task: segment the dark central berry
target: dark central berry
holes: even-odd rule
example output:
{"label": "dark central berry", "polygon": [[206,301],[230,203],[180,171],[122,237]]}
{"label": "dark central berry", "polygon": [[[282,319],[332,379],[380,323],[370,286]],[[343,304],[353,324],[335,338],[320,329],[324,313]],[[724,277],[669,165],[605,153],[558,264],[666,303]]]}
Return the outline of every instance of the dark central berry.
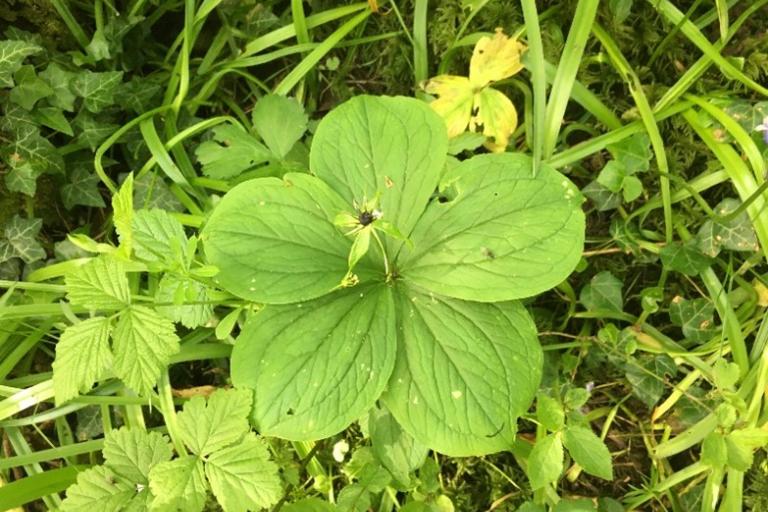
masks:
{"label": "dark central berry", "polygon": [[363,211],[359,213],[358,218],[359,223],[363,226],[366,226],[372,223],[375,219],[375,218],[372,212],[367,211]]}

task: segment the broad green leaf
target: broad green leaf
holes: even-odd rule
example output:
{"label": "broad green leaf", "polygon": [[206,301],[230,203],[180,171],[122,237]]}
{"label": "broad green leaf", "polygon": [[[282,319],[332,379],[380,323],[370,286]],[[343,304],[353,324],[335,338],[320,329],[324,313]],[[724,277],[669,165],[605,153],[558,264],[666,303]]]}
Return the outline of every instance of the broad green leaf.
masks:
{"label": "broad green leaf", "polygon": [[445,203],[435,201],[430,204],[411,235],[414,248],[403,247],[396,263],[404,279],[436,293],[462,299],[489,302],[514,299],[534,295],[557,285],[569,275],[580,259],[584,240],[584,215],[580,208],[581,196],[571,182],[563,175],[543,165],[537,175],[533,175],[531,158],[521,154],[477,155],[452,169],[446,181],[452,183],[457,195]]}
{"label": "broad green leaf", "polygon": [[536,411],[538,421],[546,428],[550,431],[557,431],[564,427],[564,423],[565,415],[563,407],[557,400],[545,394],[540,393],[537,398],[537,404]]}
{"label": "broad green leaf", "polygon": [[235,386],[255,389],[254,416],[258,429],[262,434],[294,440],[309,440],[327,437],[340,431],[367,412],[381,394],[392,371],[395,355],[394,309],[390,288],[374,285],[341,290],[311,302],[282,306],[269,306],[248,321],[237,339],[232,356],[232,379]]}
{"label": "broad green leaf", "polygon": [[505,79],[519,72],[523,68],[521,57],[526,47],[515,38],[511,38],[505,35],[501,29],[497,29],[493,37],[485,36],[479,39],[474,48],[470,63],[469,77],[474,88],[479,88],[493,82]]}
{"label": "broad green leaf", "polygon": [[6,261],[12,258],[20,258],[26,263],[30,263],[45,258],[46,254],[43,248],[36,239],[37,236],[42,226],[42,220],[34,218],[30,219],[26,219],[17,214],[6,223],[3,232],[3,236],[0,240],[0,262]]}
{"label": "broad green leaf", "polygon": [[278,467],[270,458],[266,445],[251,432],[242,441],[230,447],[218,450],[206,458],[205,471],[213,493],[225,512],[244,512],[264,509],[270,507],[278,502],[283,493]]}
{"label": "broad green leaf", "polygon": [[537,439],[528,457],[527,472],[532,490],[540,489],[550,483],[557,481],[563,470],[563,462],[564,454],[562,442],[559,434],[551,434],[541,439]]}
{"label": "broad green leaf", "polygon": [[365,487],[359,484],[352,484],[346,486],[339,492],[336,503],[338,512],[369,512],[371,505],[371,497],[370,492],[365,489]]}
{"label": "broad green leaf", "polygon": [[229,124],[224,124],[213,128],[213,134],[214,140],[205,141],[197,147],[195,153],[205,175],[217,179],[227,179],[235,177],[257,165],[266,162],[271,156],[270,151],[254,137],[240,127]]}
{"label": "broad green leaf", "polygon": [[170,190],[168,186],[158,174],[157,172],[149,172],[137,178],[134,183],[133,200],[133,205],[137,210],[157,208],[172,212],[178,212],[184,210],[183,206]]}
{"label": "broad green leaf", "polygon": [[[379,196],[379,207],[385,220],[394,224],[405,237],[409,237],[411,232],[437,186],[446,158],[447,148],[447,137],[445,125],[438,115],[427,105],[414,98],[357,96],[337,107],[322,119],[312,142],[310,165],[312,172],[327,183],[350,204]],[[389,240],[386,245],[397,248],[403,243]]]}
{"label": "broad green leaf", "polygon": [[69,112],[74,112],[74,104],[76,97],[72,91],[71,84],[76,74],[68,71],[56,63],[50,63],[39,75],[42,79],[46,80],[55,93],[46,100],[52,105]]}
{"label": "broad green leaf", "polygon": [[326,184],[312,176],[300,174],[287,174],[283,180],[275,178],[263,178],[247,181],[232,189],[221,201],[209,219],[201,236],[208,261],[221,270],[214,280],[228,291],[238,296],[252,301],[279,304],[311,299],[326,294],[339,285],[347,270],[347,257],[351,243],[332,223],[338,213],[350,208]]}
{"label": "broad green leaf", "polygon": [[741,471],[747,471],[753,464],[753,457],[755,449],[765,447],[768,443],[768,431],[760,428],[753,427],[733,431],[725,437],[727,452],[728,465],[732,468]]}
{"label": "broad green leaf", "polygon": [[108,318],[100,317],[94,317],[68,327],[64,330],[56,347],[56,357],[53,363],[53,379],[55,396],[57,405],[90,390],[94,383],[105,377],[112,364],[112,356],[109,346],[109,338],[111,330],[111,323]]}
{"label": "broad green leaf", "polygon": [[582,288],[580,295],[580,300],[587,310],[596,311],[623,312],[623,306],[622,283],[609,271],[602,271],[594,276],[590,281],[590,283]]}
{"label": "broad green leaf", "polygon": [[629,16],[632,8],[633,0],[608,0],[608,5],[612,15],[612,20],[614,24],[619,25],[623,23]]}
{"label": "broad green leaf", "polygon": [[596,512],[596,507],[591,499],[561,499],[554,508],[552,512]]}
{"label": "broad green leaf", "polygon": [[26,163],[12,168],[5,176],[5,184],[9,192],[19,192],[31,197],[34,197],[37,187],[37,179],[40,174],[32,165]]}
{"label": "broad green leaf", "polygon": [[136,490],[130,483],[119,480],[111,470],[103,466],[96,466],[81,472],[77,478],[77,483],[67,489],[66,498],[63,502],[61,510],[65,512],[93,512],[97,510],[107,512],[118,512],[126,509],[136,494]]}
{"label": "broad green leaf", "polygon": [[573,459],[588,473],[606,480],[613,480],[613,475],[611,456],[609,450],[600,438],[595,435],[590,429],[583,427],[570,425],[564,431],[562,441]]}
{"label": "broad green leaf", "polygon": [[714,320],[714,312],[715,308],[711,300],[703,298],[691,299],[685,299],[679,296],[675,296],[670,303],[669,312],[670,320],[676,325],[680,326],[685,337],[693,342],[702,343],[710,340],[717,332]]}
{"label": "broad green leaf", "polygon": [[204,474],[203,461],[194,456],[184,456],[170,461],[157,464],[149,472],[149,485],[154,498],[152,505],[152,510],[180,510],[186,512],[198,512],[203,510],[206,501],[207,487]]}
{"label": "broad green leaf", "polygon": [[370,435],[373,451],[376,457],[398,482],[401,487],[406,488],[410,481],[410,473],[419,468],[427,455],[428,449],[403,430],[392,415],[385,408],[375,408],[371,410],[369,422]]}
{"label": "broad green leaf", "polygon": [[[175,322],[179,322],[186,327],[193,328],[206,324],[213,317],[213,306],[207,303],[210,299],[207,286],[193,279],[172,274],[164,274],[160,281],[155,298],[157,311]],[[159,305],[170,303],[174,305]]]}
{"label": "broad green leaf", "polygon": [[329,503],[316,498],[306,498],[287,505],[281,509],[285,512],[335,512],[337,509]]}
{"label": "broad green leaf", "polygon": [[106,256],[101,256],[93,259],[84,265],[74,269],[66,275],[65,279],[68,300],[75,305],[81,305],[93,309],[119,309],[129,304],[131,300],[128,280],[123,265],[116,259]]}
{"label": "broad green leaf", "polygon": [[721,358],[716,361],[712,368],[715,385],[722,391],[735,390],[735,386],[739,379],[740,375],[739,367],[736,363],[725,361],[727,360]]}
{"label": "broad green leaf", "polygon": [[402,427],[424,445],[448,455],[461,456],[487,454],[507,449],[514,443],[517,418],[529,408],[538,387],[542,369],[542,355],[533,320],[518,302],[487,304],[453,299],[405,288],[395,292],[398,318],[398,359],[383,400]]}
{"label": "broad green leaf", "polygon": [[159,209],[134,211],[131,228],[133,239],[133,250],[137,258],[146,262],[161,263],[170,266],[174,263],[181,267],[188,265],[188,254],[187,239],[182,224],[167,212]]}
{"label": "broad green leaf", "polygon": [[191,398],[184,406],[184,410],[177,415],[181,436],[185,444],[196,454],[200,456],[206,456],[215,451],[237,442],[249,431],[248,417],[251,411],[252,399],[251,390],[241,389],[239,390],[220,390],[212,394],[208,399],[199,396]]}
{"label": "broad green leaf", "polygon": [[21,106],[27,110],[32,110],[36,102],[41,99],[50,96],[54,93],[53,89],[43,80],[37,76],[34,66],[29,65],[21,67],[14,75],[14,78],[17,85],[12,89],[9,95],[9,100]]}
{"label": "broad green leaf", "polygon": [[728,450],[725,438],[721,432],[712,432],[706,437],[702,443],[701,454],[700,458],[701,462],[709,465],[715,468],[725,466],[728,461]]}
{"label": "broad green leaf", "polygon": [[300,140],[307,128],[308,118],[303,108],[295,99],[277,95],[267,95],[260,98],[253,107],[252,115],[253,127],[275,156],[281,159],[285,158],[296,143]]}
{"label": "broad green leaf", "polygon": [[30,42],[18,40],[6,40],[0,42],[0,87],[14,87],[13,75],[22,65],[23,60],[27,57],[43,51],[42,47],[36,44]]}
{"label": "broad green leaf", "polygon": [[132,222],[134,213],[133,202],[133,174],[129,174],[121,186],[119,190],[113,197],[111,203],[113,211],[113,222],[118,235],[120,245],[119,250],[121,255],[129,259],[131,255],[133,245]]}
{"label": "broad green leaf", "polygon": [[144,393],[150,392],[161,372],[165,370],[171,357],[179,350],[179,341],[172,322],[164,318],[150,308],[134,305],[124,310],[121,314],[113,334],[114,370],[118,377],[134,390]]}
{"label": "broad green leaf", "polygon": [[712,259],[701,252],[694,239],[684,242],[674,242],[663,247],[659,253],[662,263],[666,268],[691,276],[695,276],[708,268],[712,263]]}
{"label": "broad green leaf", "polygon": [[97,207],[104,207],[105,203],[98,188],[100,181],[97,175],[86,168],[78,167],[73,170],[69,176],[67,184],[63,185],[60,190],[61,196],[65,207],[69,210],[77,205]]}
{"label": "broad green leaf", "polygon": [[120,429],[109,432],[105,438],[103,453],[106,466],[120,476],[130,481],[146,486],[148,482],[148,476],[152,468],[157,464],[171,460],[173,454],[167,438],[158,432],[149,432],[140,428],[129,429],[124,427]]}
{"label": "broad green leaf", "polygon": [[617,193],[621,191],[626,173],[624,166],[619,162],[611,160],[601,170],[596,180],[599,183],[604,187],[612,192]]}
{"label": "broad green leaf", "polygon": [[516,509],[516,512],[547,512],[545,505],[536,504],[530,501],[526,501],[528,502],[523,503],[520,507]]}
{"label": "broad green leaf", "polygon": [[354,451],[351,459],[344,467],[343,471],[347,476],[365,489],[365,491],[372,493],[378,493],[382,491],[390,484],[392,477],[390,473],[377,461],[371,448],[367,447],[361,447]]}
{"label": "broad green leaf", "polygon": [[123,71],[93,72],[85,70],[79,73],[71,82],[72,89],[76,94],[84,99],[84,105],[89,112],[97,113],[101,111],[105,108],[115,103],[114,93],[122,80]]}

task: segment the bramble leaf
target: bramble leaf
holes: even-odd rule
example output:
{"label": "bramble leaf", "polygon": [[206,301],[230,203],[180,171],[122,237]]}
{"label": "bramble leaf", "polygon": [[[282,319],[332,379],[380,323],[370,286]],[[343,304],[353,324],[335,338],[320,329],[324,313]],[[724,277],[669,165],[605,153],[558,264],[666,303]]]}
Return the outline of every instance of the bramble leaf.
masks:
{"label": "bramble leaf", "polygon": [[602,271],[594,276],[590,281],[590,283],[582,288],[580,295],[580,300],[587,310],[594,311],[598,311],[623,312],[622,283],[609,271]]}
{"label": "bramble leaf", "polygon": [[205,505],[208,486],[205,481],[203,461],[195,456],[184,456],[171,461],[159,463],[152,468],[149,474],[149,483],[151,491],[154,496],[151,508],[157,510],[181,510],[185,512],[195,512],[202,511]]}
{"label": "bramble leaf", "polygon": [[81,305],[93,309],[119,309],[131,303],[128,280],[123,265],[116,259],[106,256],[100,256],[77,268],[67,274],[65,278],[68,300],[75,305]]}
{"label": "bramble leaf", "polygon": [[128,259],[132,253],[133,243],[132,225],[134,212],[133,203],[133,174],[129,174],[121,186],[119,190],[113,197],[111,203],[113,211],[113,222],[119,238],[119,254]]}
{"label": "bramble leaf", "polygon": [[70,399],[90,390],[93,384],[105,376],[112,364],[112,356],[109,346],[109,338],[111,330],[111,323],[109,319],[104,317],[94,317],[71,326],[64,330],[56,347],[56,357],[53,363],[53,379],[55,396],[57,404],[63,403]]}
{"label": "bramble leaf", "polygon": [[149,471],[157,464],[171,460],[173,454],[167,438],[158,432],[149,432],[145,430],[136,428],[134,429],[122,428],[111,432],[106,436],[103,449],[103,453],[105,460],[105,465],[122,477],[136,483],[147,486]]}
{"label": "bramble leaf", "polygon": [[62,512],[91,512],[95,510],[107,512],[118,512],[124,510],[132,501],[136,493],[134,487],[127,482],[117,479],[115,473],[105,466],[95,466],[80,473],[77,477],[77,483],[67,489],[66,499],[62,503]]}
{"label": "bramble leaf", "polygon": [[157,209],[135,211],[131,223],[131,229],[133,237],[133,250],[137,258],[144,261],[154,263],[161,263],[170,267],[174,264],[183,267],[187,265],[189,257],[188,253],[187,240],[182,224],[165,210]]}
{"label": "bramble leaf", "polygon": [[252,399],[252,391],[245,389],[236,390],[220,390],[214,393],[207,399],[198,396],[191,399],[184,405],[183,411],[178,414],[178,422],[181,436],[185,444],[196,454],[200,456],[206,456],[215,451],[237,442],[249,431],[248,417],[251,411]]}
{"label": "bramble leaf", "polygon": [[213,316],[213,305],[206,303],[209,299],[208,287],[193,279],[172,274],[164,274],[160,281],[155,298],[157,303],[170,303],[174,305],[156,305],[157,311],[175,322],[179,322],[186,327],[193,328],[205,324]]}
{"label": "bramble leaf", "polygon": [[77,205],[97,207],[104,207],[105,204],[98,187],[100,180],[96,174],[83,167],[78,167],[73,170],[66,184],[61,189],[61,195],[64,205],[67,209],[71,209]]}
{"label": "bramble leaf", "polygon": [[253,418],[261,433],[293,440],[309,440],[327,437],[341,431],[351,422],[366,413],[383,391],[394,365],[395,351],[394,313],[390,289],[386,287],[361,285],[350,289],[341,290],[311,302],[281,306],[269,306],[248,321],[237,339],[232,357],[232,379],[235,386],[255,389]]}
{"label": "bramble leaf", "polygon": [[133,305],[123,311],[113,333],[114,370],[118,377],[134,390],[144,393],[150,392],[161,372],[165,370],[171,357],[179,350],[179,341],[172,322],[166,319],[153,310],[144,306]]}

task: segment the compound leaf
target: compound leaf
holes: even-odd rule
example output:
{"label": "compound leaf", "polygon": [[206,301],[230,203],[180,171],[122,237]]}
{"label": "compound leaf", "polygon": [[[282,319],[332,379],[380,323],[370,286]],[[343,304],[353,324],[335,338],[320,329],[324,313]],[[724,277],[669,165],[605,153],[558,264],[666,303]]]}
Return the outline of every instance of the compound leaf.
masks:
{"label": "compound leaf", "polygon": [[259,178],[242,183],[231,190],[221,201],[212,214],[201,236],[208,261],[220,269],[215,281],[229,292],[252,301],[279,304],[311,299],[327,293],[339,285],[347,270],[347,257],[351,243],[333,224],[333,219],[341,212],[350,208],[323,181],[308,175],[290,173],[282,180],[275,178]]}
{"label": "compound leaf", "polygon": [[330,436],[342,430],[369,410],[384,389],[394,364],[396,345],[394,327],[394,308],[389,287],[372,285],[345,289],[307,303],[282,306],[269,306],[248,321],[236,342],[232,357],[232,379],[235,386],[255,389],[254,418],[261,434],[294,440],[311,440]]}
{"label": "compound leaf", "polygon": [[430,204],[412,234],[413,249],[404,246],[396,261],[403,279],[436,293],[462,299],[489,302],[507,300],[531,296],[557,285],[569,275],[580,259],[583,246],[585,221],[580,207],[581,197],[574,185],[563,175],[544,165],[533,175],[531,159],[524,154],[480,155],[463,162],[451,170],[445,182],[453,185],[456,197],[444,203],[436,201]]}
{"label": "compound leaf", "polygon": [[214,452],[206,460],[205,469],[212,491],[225,512],[243,512],[267,508],[277,503],[283,493],[277,465],[270,460],[266,445],[251,432],[242,441],[235,445]]}
{"label": "compound leaf", "polygon": [[186,264],[188,259],[187,239],[182,224],[167,212],[160,209],[134,211],[132,220],[133,248],[136,257],[146,262],[170,264],[176,262],[181,265]]}
{"label": "compound leaf", "polygon": [[383,400],[402,427],[421,443],[444,454],[458,456],[486,454],[508,449],[515,440],[517,418],[526,411],[536,393],[542,370],[542,354],[532,319],[518,302],[488,304],[458,300],[420,292],[408,288],[396,293],[398,323],[398,359]]}
{"label": "compound leaf", "polygon": [[109,432],[105,438],[103,453],[106,465],[118,475],[132,482],[147,486],[149,471],[157,464],[171,460],[173,454],[167,438],[158,432],[151,432],[141,429],[134,429],[123,428]]}
{"label": "compound leaf", "polygon": [[108,318],[100,317],[94,317],[71,326],[64,330],[56,347],[56,357],[53,365],[53,379],[56,402],[63,403],[81,393],[89,391],[94,383],[105,376],[112,363],[112,355],[109,348],[109,337],[111,329],[111,323]]}
{"label": "compound leaf", "polygon": [[122,312],[113,336],[114,364],[115,373],[129,386],[138,392],[150,392],[160,374],[167,366],[171,356],[179,351],[179,341],[172,322],[166,319],[150,308],[134,305]]}
{"label": "compound leaf", "polygon": [[178,413],[178,422],[182,439],[187,446],[197,455],[203,456],[237,442],[249,431],[248,417],[251,410],[252,400],[251,390],[243,389],[237,390],[220,390],[212,394],[208,399],[198,396],[193,398],[186,403],[182,412]]}
{"label": "compound leaf", "polygon": [[152,510],[181,510],[185,512],[195,512],[202,511],[206,501],[207,488],[202,460],[194,456],[185,456],[170,461],[157,464],[149,472],[149,485],[154,498],[152,502]]}
{"label": "compound leaf", "polygon": [[103,466],[96,466],[81,472],[77,477],[77,483],[67,489],[66,498],[62,503],[62,511],[69,512],[91,512],[95,510],[107,512],[117,512],[125,509],[131,502],[136,494],[134,487],[128,483],[117,479],[116,475],[109,469]]}
{"label": "compound leaf", "polygon": [[93,309],[120,309],[130,303],[130,293],[128,280],[123,265],[117,260],[108,256],[101,256],[93,259],[84,265],[76,268],[65,276],[65,280],[67,291],[67,297],[72,304],[84,306]]}

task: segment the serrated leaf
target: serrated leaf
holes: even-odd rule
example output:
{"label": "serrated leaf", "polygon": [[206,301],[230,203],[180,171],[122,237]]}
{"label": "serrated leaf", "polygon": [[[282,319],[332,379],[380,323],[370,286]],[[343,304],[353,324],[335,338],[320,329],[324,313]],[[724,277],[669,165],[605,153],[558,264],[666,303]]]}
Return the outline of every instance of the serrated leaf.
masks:
{"label": "serrated leaf", "polygon": [[156,465],[163,462],[170,461],[173,455],[171,447],[167,438],[158,432],[150,432],[137,428],[131,429],[123,428],[109,432],[105,439],[103,450],[106,465],[117,474],[130,481],[147,486],[150,470]]}
{"label": "serrated leaf", "polygon": [[541,439],[537,439],[528,457],[527,472],[532,489],[536,490],[558,480],[563,470],[563,462],[564,454],[562,442],[559,434],[552,434]]}
{"label": "serrated leaf", "polygon": [[18,40],[6,40],[0,42],[0,87],[14,87],[13,75],[22,65],[23,60],[27,57],[43,51],[42,47],[36,44],[30,42]]}
{"label": "serrated leaf", "polygon": [[253,167],[269,160],[271,154],[269,150],[254,137],[238,126],[225,124],[213,128],[213,141],[206,141],[199,145],[195,151],[198,160],[202,165],[203,173],[211,178],[220,179],[230,179]]}
{"label": "serrated leaf", "polygon": [[113,220],[118,236],[120,245],[119,250],[121,255],[127,258],[131,257],[133,245],[133,240],[132,225],[134,212],[133,205],[133,174],[129,174],[121,186],[118,192],[112,197]]}
{"label": "serrated leaf", "polygon": [[587,310],[594,311],[600,311],[623,312],[622,282],[609,271],[604,271],[597,274],[591,279],[589,284],[582,289],[580,295],[580,300]]}
{"label": "serrated leaf", "polygon": [[66,499],[62,503],[62,512],[92,512],[96,510],[107,512],[118,512],[125,509],[129,505],[136,493],[135,489],[127,482],[119,481],[114,473],[104,466],[95,466],[80,473],[77,478],[77,483],[67,489]]}
{"label": "serrated leaf", "polygon": [[380,286],[359,286],[342,290],[308,303],[267,307],[247,322],[236,342],[232,357],[232,379],[235,386],[255,389],[254,419],[261,433],[293,440],[308,440],[328,437],[344,429],[347,425],[367,412],[384,389],[394,364],[395,352],[394,313],[390,289]]}
{"label": "serrated leaf", "polygon": [[65,207],[69,210],[77,205],[97,207],[104,207],[105,203],[98,188],[100,181],[96,174],[83,167],[78,167],[73,170],[69,177],[67,184],[61,187],[60,193]]}
{"label": "serrated leaf", "polygon": [[517,418],[527,410],[536,392],[541,377],[542,355],[533,321],[521,305],[516,302],[487,304],[447,298],[410,289],[395,292],[398,318],[398,359],[387,389],[382,399],[402,427],[424,445],[448,455],[459,456],[486,454],[508,449],[515,440]]}
{"label": "serrated leaf", "polygon": [[712,259],[703,253],[694,239],[684,242],[674,242],[661,248],[659,255],[663,265],[667,268],[690,276],[695,276],[708,268],[712,263]]}
{"label": "serrated leaf", "polygon": [[116,259],[106,256],[102,256],[93,259],[84,265],[74,269],[65,276],[68,300],[75,305],[81,305],[93,309],[119,309],[130,304],[130,293],[128,281],[123,265]]}
{"label": "serrated leaf", "polygon": [[139,392],[146,393],[151,391],[160,374],[167,366],[171,356],[179,351],[179,341],[172,322],[164,318],[153,310],[143,306],[134,305],[127,308],[121,314],[113,335],[114,369],[117,376],[133,389]]}
{"label": "serrated leaf", "polygon": [[337,509],[329,503],[316,498],[305,498],[296,502],[286,505],[281,509],[285,512],[335,512]]}
{"label": "serrated leaf", "polygon": [[46,254],[42,246],[37,242],[36,238],[42,226],[42,219],[26,219],[17,214],[6,223],[3,232],[4,237],[0,239],[0,262],[6,261],[12,258],[20,258],[26,263],[30,263],[45,258]]}
{"label": "serrated leaf", "polygon": [[159,209],[135,211],[132,220],[133,247],[136,257],[143,261],[155,263],[162,263],[170,267],[174,263],[182,268],[188,265],[188,254],[187,239],[182,224],[167,212]]}
{"label": "serrated leaf", "polygon": [[168,462],[163,462],[156,465],[149,472],[149,482],[151,491],[154,496],[151,508],[155,510],[181,510],[185,512],[195,512],[202,511],[206,502],[207,486],[205,479],[203,461],[194,456],[183,456]]}
{"label": "serrated leaf", "polygon": [[545,394],[540,393],[537,398],[537,404],[536,411],[538,421],[550,431],[557,431],[564,427],[565,414],[562,405],[555,399]]}
{"label": "serrated leaf", "polygon": [[542,166],[535,178],[532,173],[532,160],[523,154],[480,155],[465,161],[452,170],[449,178],[457,194],[455,198],[445,203],[431,202],[411,234],[413,248],[403,247],[395,262],[405,280],[434,292],[461,299],[487,302],[514,299],[533,295],[557,285],[569,275],[580,259],[583,246],[584,215],[580,207],[580,194],[566,177],[546,166]]}
{"label": "serrated leaf", "polygon": [[613,473],[611,457],[609,450],[600,438],[595,435],[590,429],[584,427],[569,425],[565,430],[563,434],[563,443],[574,460],[588,473],[606,480],[613,480]]}
{"label": "serrated leaf", "polygon": [[386,467],[402,488],[407,488],[410,481],[410,474],[421,466],[428,453],[427,447],[418,442],[409,434],[403,430],[392,415],[385,408],[373,408],[370,414],[369,425],[372,448],[374,453],[381,464]]}
{"label": "serrated leaf", "polygon": [[55,62],[51,62],[39,75],[43,79],[44,79],[53,90],[53,94],[46,100],[53,106],[64,110],[70,112],[74,111],[74,104],[76,97],[71,88],[71,83],[77,73],[68,71]]}
{"label": "serrated leaf", "polygon": [[37,180],[40,173],[27,163],[13,168],[6,174],[4,180],[8,191],[13,192],[19,192],[31,197],[35,196]]}
{"label": "serrated leaf", "polygon": [[351,208],[323,182],[312,176],[290,173],[282,180],[274,178],[261,178],[247,181],[230,190],[211,215],[201,235],[208,261],[221,270],[214,280],[229,292],[252,301],[279,304],[311,299],[327,293],[338,286],[347,271],[347,257],[351,243],[332,223],[337,214]]}
{"label": "serrated leaf", "polygon": [[181,436],[186,445],[197,455],[203,456],[237,442],[249,431],[248,417],[251,411],[252,399],[252,391],[245,389],[236,390],[219,390],[212,394],[207,400],[200,396],[192,398],[186,403],[182,412],[178,414],[178,422]]}
{"label": "serrated leaf", "polygon": [[[357,96],[336,108],[322,119],[314,136],[310,156],[310,168],[315,175],[326,183],[343,198],[348,205],[379,196],[378,204],[384,219],[396,226],[404,236],[408,237],[437,186],[446,160],[447,134],[442,120],[424,103],[410,98]],[[404,242],[385,238],[385,245],[394,252]]]}
{"label": "serrated leaf", "polygon": [[115,103],[114,94],[122,79],[123,71],[94,72],[86,70],[79,73],[71,82],[72,89],[76,94],[84,99],[84,105],[89,112],[97,113]]}
{"label": "serrated leaf", "polygon": [[308,118],[302,106],[295,99],[271,94],[261,97],[255,104],[252,113],[253,127],[275,156],[281,159],[285,158],[296,143],[300,140],[307,128]]}
{"label": "serrated leaf", "polygon": [[213,493],[225,512],[242,512],[267,508],[278,502],[283,493],[277,465],[271,461],[266,445],[251,432],[240,443],[226,448],[217,450],[208,457],[205,464],[205,471]]}
{"label": "serrated leaf", "polygon": [[714,336],[716,331],[714,321],[714,305],[710,300],[702,298],[688,300],[676,295],[671,302],[669,310],[670,320],[676,325],[681,326],[684,336],[688,339],[695,342],[700,343],[706,342]]}
{"label": "serrated leaf", "polygon": [[57,404],[63,403],[79,394],[89,391],[94,384],[106,375],[112,364],[112,356],[109,346],[109,338],[111,330],[111,323],[108,318],[100,317],[94,317],[71,326],[64,330],[56,347],[56,357],[53,363],[53,379],[55,396]]}
{"label": "serrated leaf", "polygon": [[[162,314],[175,322],[179,322],[186,327],[191,328],[206,324],[213,315],[213,306],[206,302],[210,300],[208,292],[209,288],[199,282],[192,279],[171,274],[164,274],[159,283],[155,299],[158,304],[156,309]],[[182,298],[182,303],[176,304],[178,296]],[[172,306],[158,305],[163,303],[172,303]]]}

